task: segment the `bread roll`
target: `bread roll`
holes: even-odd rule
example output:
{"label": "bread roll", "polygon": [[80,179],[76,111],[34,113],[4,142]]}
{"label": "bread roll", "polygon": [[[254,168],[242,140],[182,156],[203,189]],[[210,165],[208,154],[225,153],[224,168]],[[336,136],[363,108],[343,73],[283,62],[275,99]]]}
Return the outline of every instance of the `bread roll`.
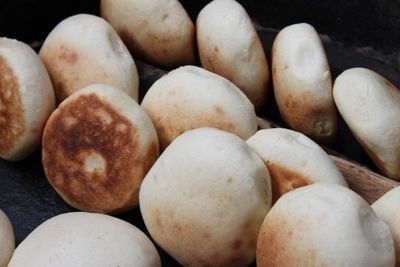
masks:
{"label": "bread roll", "polygon": [[337,167],[322,148],[309,138],[302,134],[288,129],[280,128],[261,130],[247,140],[247,144],[253,148],[263,160],[267,167],[271,176],[271,180],[274,202],[282,195],[296,188],[318,182],[324,182],[337,184],[347,186],[347,184]]}
{"label": "bread roll", "polygon": [[121,89],[137,101],[138,99],[138,75],[136,66],[129,52],[113,28],[103,19],[93,15],[79,14],[65,19],[57,25],[47,37],[40,51],[40,56],[45,64],[53,83],[57,99],[60,102],[77,90],[94,83],[102,83],[109,84]]}
{"label": "bread roll", "polygon": [[13,228],[11,223],[6,214],[1,210],[0,211],[0,267],[7,267],[7,266],[15,248],[15,242]]}
{"label": "bread roll", "polygon": [[160,258],[156,249],[150,240],[144,233],[134,226],[122,220],[106,215],[81,212],[71,212],[54,217],[46,221],[40,225],[17,247],[8,267],[23,267],[27,266],[34,267],[109,267],[114,266],[157,267],[161,266]]}
{"label": "bread roll", "polygon": [[212,127],[231,132],[236,134],[245,140],[257,131],[257,120],[253,105],[248,99],[235,85],[224,78],[198,67],[192,66],[185,66],[172,71],[155,82],[146,94],[141,104],[143,108],[151,118],[157,130],[160,141],[160,146],[163,149],[174,139],[185,131],[201,127]]}
{"label": "bread roll", "polygon": [[390,178],[400,180],[400,90],[387,80],[378,74],[370,70],[363,68],[354,68],[345,71],[336,78],[333,91],[335,102],[340,113],[356,138],[377,166],[384,174]]}
{"label": "bread roll", "polygon": [[159,148],[157,134],[151,121],[138,104],[119,89],[103,84],[96,84],[87,87],[75,93],[68,98],[54,111],[45,127],[43,139],[42,158],[45,172],[50,183],[65,201],[72,206],[80,210],[107,213],[114,213],[127,210],[137,205],[138,201],[139,188],[142,180],[159,155]]}
{"label": "bread roll", "polygon": [[332,85],[331,76],[323,45],[316,30],[311,25],[304,23],[289,26],[280,31],[273,44],[272,51],[272,73],[275,96],[281,115],[288,125],[295,130],[301,132],[318,141],[326,142],[333,141],[336,135],[337,129],[337,114],[332,95]]}
{"label": "bread roll", "polygon": [[195,28],[190,18],[178,0],[101,0],[101,14],[116,30],[135,57],[137,57],[159,66],[166,68],[172,68],[182,65],[193,64],[195,56]]}
{"label": "bread roll", "polygon": [[396,259],[396,266],[400,266],[400,208],[398,204],[400,201],[400,187],[397,187],[389,191],[375,202],[372,206],[373,209],[379,218],[383,220],[388,226],[390,230],[393,237],[395,247],[396,255],[398,255]]}
{"label": "bread roll", "polygon": [[290,267],[297,266],[318,267],[322,266],[331,267],[389,267],[395,265],[395,256],[392,237],[386,224],[378,218],[370,207],[362,198],[352,191],[342,186],[325,183],[318,183],[299,188],[284,195],[275,203],[263,222],[258,239],[257,250],[257,267],[269,266]]}
{"label": "bread roll", "polygon": [[249,16],[243,7],[237,2],[233,0],[214,0],[201,10],[197,18],[197,41],[201,62],[203,67],[226,78],[238,86],[258,109],[262,108],[267,96],[270,74],[267,60],[260,40]]}
{"label": "bread roll", "polygon": [[177,138],[163,153],[144,179],[140,192],[140,208],[146,226],[154,240],[168,253],[184,266],[247,266],[255,259],[256,244],[259,228],[271,204],[271,191],[269,174],[261,159],[238,137],[230,133],[211,128],[201,128],[186,132]]}
{"label": "bread roll", "polygon": [[5,38],[0,38],[0,145],[0,158],[12,161],[21,160],[33,152],[39,146],[44,126],[48,118],[55,107],[55,98],[53,88],[47,72],[43,64],[37,54],[27,45],[19,41]]}

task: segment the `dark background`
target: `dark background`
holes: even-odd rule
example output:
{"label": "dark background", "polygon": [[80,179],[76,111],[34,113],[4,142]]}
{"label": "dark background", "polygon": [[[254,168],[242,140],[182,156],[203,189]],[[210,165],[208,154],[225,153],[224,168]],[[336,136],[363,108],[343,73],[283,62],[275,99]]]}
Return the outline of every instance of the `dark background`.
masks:
{"label": "dark background", "polygon": [[[347,68],[359,66],[368,67],[382,74],[399,87],[400,85],[400,0],[387,1],[379,0],[328,0],[324,1],[312,0],[244,0],[240,1],[257,23],[267,28],[280,29],[293,23],[304,22],[310,23],[322,34],[329,36],[324,42],[331,68],[334,77]],[[36,151],[33,155],[20,162],[12,163],[0,159],[0,209],[4,210],[14,224],[17,244],[21,242],[28,234],[42,222],[58,214],[75,210],[63,202],[47,182],[41,166],[40,151]],[[0,35],[31,43],[35,41],[43,41],[56,24],[66,17],[79,13],[99,14],[99,0],[0,0]],[[357,144],[343,121],[341,120],[338,140],[332,147],[336,150],[355,160],[374,168],[361,147]],[[194,21],[201,7],[210,1],[200,0],[180,0]],[[130,212],[117,215],[146,231],[138,208]],[[259,32],[267,54],[277,31],[262,30]],[[175,262],[167,255],[160,250],[164,266],[176,266]],[[275,107],[275,112],[267,113],[274,120],[282,123]],[[146,84],[142,80],[140,85]]]}

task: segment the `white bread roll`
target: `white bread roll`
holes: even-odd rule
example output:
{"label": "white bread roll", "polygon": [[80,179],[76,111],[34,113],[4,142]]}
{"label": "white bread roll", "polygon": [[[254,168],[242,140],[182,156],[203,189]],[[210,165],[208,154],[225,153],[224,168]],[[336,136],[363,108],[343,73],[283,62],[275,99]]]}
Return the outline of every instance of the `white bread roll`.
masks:
{"label": "white bread roll", "polygon": [[284,195],[275,203],[263,222],[258,239],[257,250],[257,267],[290,267],[297,266],[318,267],[322,266],[329,267],[393,267],[395,263],[395,256],[392,237],[386,224],[377,217],[369,205],[359,196],[349,189],[342,186],[325,183],[318,183],[299,188]]}
{"label": "white bread roll", "polygon": [[83,14],[78,14],[65,19],[56,26],[48,36],[43,44],[39,54],[45,64],[53,83],[57,99],[60,102],[77,90],[94,83],[100,83],[109,84],[121,89],[134,99],[138,100],[138,86],[139,81],[136,66],[132,57],[120,38],[113,28],[103,19],[93,15]]}
{"label": "white bread roll", "polygon": [[15,248],[15,242],[13,228],[11,223],[6,214],[0,209],[0,267],[7,267]]}
{"label": "white bread roll", "polygon": [[55,107],[55,98],[53,88],[48,74],[38,55],[27,45],[18,41],[5,38],[0,38],[0,145],[0,158],[13,161],[20,160],[32,153],[35,149],[39,147],[44,126],[48,118]]}
{"label": "white bread roll", "polygon": [[263,160],[269,171],[271,178],[273,197],[274,202],[282,195],[296,188],[307,185],[319,182],[324,182],[337,184],[347,186],[347,183],[335,164],[321,147],[309,138],[302,134],[288,129],[280,128],[260,130],[246,141],[248,145],[254,149]]}
{"label": "white bread roll", "polygon": [[377,166],[384,174],[390,178],[400,180],[400,90],[382,76],[370,70],[363,68],[354,68],[345,71],[336,78],[335,82],[333,92],[336,105],[340,113],[356,138]]}
{"label": "white bread roll", "polygon": [[75,93],[60,104],[50,117],[44,131],[42,153],[43,166],[49,182],[66,202],[77,209],[105,213],[114,213],[124,211],[134,207],[138,204],[139,187],[144,177],[159,155],[159,146],[156,131],[149,118],[136,102],[120,90],[111,86],[102,84],[94,84]]}
{"label": "white bread roll", "polygon": [[166,68],[172,68],[182,65],[193,64],[195,56],[195,29],[192,21],[178,0],[101,0],[101,15],[114,27],[134,56],[145,60],[153,64]]}
{"label": "white bread roll", "polygon": [[156,249],[150,240],[144,233],[134,226],[117,218],[106,215],[81,212],[71,212],[54,217],[46,221],[40,225],[17,247],[8,267],[93,267],[114,267],[118,266],[123,267],[133,266],[138,267],[161,267],[160,258]]}
{"label": "white bread roll", "polygon": [[301,132],[318,141],[327,142],[333,141],[336,135],[337,129],[337,114],[332,95],[332,82],[329,68],[323,45],[317,32],[311,25],[304,23],[289,26],[280,31],[273,44],[272,51],[272,72],[274,89],[276,101],[283,118],[290,127],[297,131]]}
{"label": "white bread roll", "polygon": [[261,159],[238,137],[230,133],[211,128],[201,128],[186,132],[180,136],[165,150],[144,179],[140,192],[140,208],[146,226],[154,240],[168,253],[184,266],[248,266],[255,258],[256,245],[259,228],[271,205],[271,191],[269,174]]}
{"label": "white bread roll", "polygon": [[155,82],[146,94],[141,104],[143,108],[152,120],[157,130],[160,141],[160,145],[163,150],[174,139],[185,131],[202,127],[212,127],[234,133],[243,139],[246,139],[255,133],[257,129],[257,120],[254,107],[245,95],[232,83],[220,76],[198,67],[192,66],[185,66],[172,71]]}
{"label": "white bread roll", "polygon": [[260,40],[249,16],[243,7],[237,2],[233,0],[214,0],[202,9],[197,18],[196,28],[197,34],[197,41],[201,62],[203,67],[226,78],[235,84],[241,89],[257,108],[261,108],[265,102],[268,90],[270,77],[268,63]]}
{"label": "white bread roll", "polygon": [[393,237],[397,258],[396,259],[396,266],[400,266],[400,205],[399,207],[400,199],[400,187],[396,187],[389,191],[376,201],[372,206],[373,209],[379,218],[383,220],[389,227],[390,230]]}

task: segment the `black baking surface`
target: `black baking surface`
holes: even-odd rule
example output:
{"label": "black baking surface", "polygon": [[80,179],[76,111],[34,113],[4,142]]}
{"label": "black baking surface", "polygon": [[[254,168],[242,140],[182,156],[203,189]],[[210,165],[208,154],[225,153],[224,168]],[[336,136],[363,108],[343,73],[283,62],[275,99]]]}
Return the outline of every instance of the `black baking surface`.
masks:
{"label": "black baking surface", "polygon": [[[58,214],[76,210],[64,202],[51,187],[47,181],[42,168],[40,150],[37,150],[34,154],[22,161],[13,163],[5,161],[0,159],[0,207],[10,218],[14,226],[17,245],[21,242],[33,229],[46,220]],[[327,52],[333,76],[334,78],[344,70],[353,67],[368,67],[386,77],[398,87],[400,86],[400,79],[399,70],[400,60],[398,54],[392,52],[392,46],[393,42],[400,32],[400,23],[395,24],[396,33],[388,32],[391,36],[381,39],[381,32],[386,26],[386,20],[375,18],[378,24],[383,26],[375,31],[371,31],[372,36],[362,37],[355,41],[345,34],[338,34],[336,28],[332,28],[333,35],[329,38],[323,34],[324,45]],[[25,41],[42,40],[47,32],[58,21],[67,16],[64,12],[77,13],[83,12],[98,14],[98,1],[30,1],[0,0],[0,36],[5,35],[18,38]],[[340,121],[338,141],[331,146],[337,151],[376,170],[362,149],[355,141],[344,122]],[[50,2],[61,4],[46,17],[29,24],[30,19],[35,19],[34,14],[25,18],[26,26],[18,24],[13,28],[10,24],[3,23],[8,16],[9,21],[13,21],[12,14],[22,14],[16,11],[10,12],[4,12],[10,8],[17,9],[28,7],[22,3],[42,5]],[[149,86],[164,73],[145,64],[138,63],[138,68],[141,78],[141,98]],[[258,29],[265,48],[268,55],[274,37],[278,31],[263,28],[268,19],[259,14],[263,7],[259,8],[255,20],[263,26]],[[138,207],[132,211],[117,215],[117,216],[137,226],[147,233]],[[279,114],[272,100],[262,115],[282,124]],[[177,266],[176,262],[159,248],[163,266]],[[259,1],[241,1],[250,10],[254,10],[261,5]],[[334,22],[326,18],[327,23],[319,25],[315,25],[317,29],[322,28],[325,34]],[[282,28],[289,19],[277,19],[272,26]],[[281,10],[291,1],[271,1],[277,3],[276,10]],[[193,4],[192,15],[207,1],[200,1]],[[313,21],[306,20],[310,14],[306,12],[305,20],[311,22],[318,22],[322,15],[318,14]],[[294,1],[297,6],[309,1]],[[31,27],[40,27],[41,31],[29,30]],[[182,1],[186,7],[193,1]],[[70,2],[81,3],[71,7]],[[276,13],[276,17],[282,17],[283,13]],[[357,34],[356,29],[350,29],[352,33]],[[367,1],[376,5],[377,1]],[[292,14],[294,10],[288,10],[288,14]],[[393,19],[400,17],[399,12]],[[321,3],[313,8],[321,7]],[[364,28],[358,30],[364,33]],[[3,13],[10,14],[3,17]],[[381,46],[386,47],[380,51]],[[363,17],[362,14],[355,17]],[[298,15],[295,19],[301,19]],[[50,24],[45,22],[51,20]],[[347,23],[342,21],[337,23]]]}

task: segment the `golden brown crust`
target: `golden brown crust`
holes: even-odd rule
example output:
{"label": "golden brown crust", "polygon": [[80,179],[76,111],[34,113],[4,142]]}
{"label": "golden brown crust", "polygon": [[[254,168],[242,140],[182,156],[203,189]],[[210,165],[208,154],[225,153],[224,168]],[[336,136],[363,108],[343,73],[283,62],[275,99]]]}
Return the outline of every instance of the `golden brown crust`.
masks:
{"label": "golden brown crust", "polygon": [[[295,97],[291,94],[282,93],[278,90],[275,91],[277,103],[281,114],[284,120],[288,123],[290,127],[307,135],[316,140],[323,142],[331,142],[336,136],[337,128],[334,115],[336,111],[326,106],[318,105],[312,97],[311,97],[309,92],[304,92],[301,96],[297,95]],[[275,87],[280,88],[287,85],[279,85],[279,82],[275,82]],[[303,99],[300,104],[299,99]],[[334,124],[331,124],[333,120]]]}
{"label": "golden brown crust", "polygon": [[10,152],[14,147],[22,135],[25,129],[25,124],[23,103],[19,91],[19,86],[18,81],[12,69],[7,62],[6,59],[0,56],[0,138],[1,136],[0,145],[0,155],[4,155]]}
{"label": "golden brown crust", "polygon": [[[180,31],[172,31],[168,29],[165,31],[159,31],[155,34],[150,31],[144,36],[138,36],[135,32],[136,29],[122,22],[120,26],[117,20],[117,15],[121,8],[121,4],[116,1],[101,0],[101,16],[113,25],[118,34],[130,51],[135,57],[160,67],[170,69],[181,66],[194,64],[195,58],[195,54],[194,50],[196,41],[195,36],[195,28],[192,22],[183,24]],[[136,23],[142,26],[142,28],[148,28],[150,24],[155,23],[155,17],[142,20],[137,19]],[[157,11],[159,18],[160,27],[169,17],[169,11],[165,9],[165,12],[161,14]],[[184,41],[180,46],[181,50],[178,50],[177,44]],[[182,32],[188,32],[188,36],[183,36]],[[118,19],[125,19],[123,17]],[[150,50],[148,46],[152,48]]]}
{"label": "golden brown crust", "polygon": [[[228,119],[227,113],[222,106],[214,105],[212,110],[210,112],[198,113],[194,113],[190,114],[191,118],[186,120],[182,119],[179,124],[175,122],[176,118],[184,118],[188,117],[187,112],[180,109],[179,105],[168,103],[160,103],[157,109],[149,109],[144,106],[143,107],[153,122],[158,134],[161,150],[163,150],[177,137],[183,133],[190,130],[203,127],[211,127],[230,132],[235,132],[236,128],[231,119]],[[165,113],[160,113],[159,110],[169,110]],[[169,92],[172,94],[177,93],[174,91]]]}
{"label": "golden brown crust", "polygon": [[315,248],[311,248],[304,242],[305,236],[302,229],[304,227],[309,228],[310,221],[305,216],[304,220],[299,220],[297,224],[298,229],[292,230],[294,229],[287,220],[286,218],[279,218],[280,215],[276,214],[275,213],[273,219],[268,217],[262,226],[258,238],[256,257],[258,267],[288,267],[299,266],[299,262],[301,262],[301,266],[317,266],[326,267],[332,265],[317,257],[318,253]]}
{"label": "golden brown crust", "polygon": [[[187,252],[176,259],[183,265],[202,266],[227,266],[228,262],[230,266],[243,266],[249,263],[249,255],[253,255],[256,249],[258,232],[251,222],[245,223],[241,230],[232,235],[229,248],[222,254],[218,252],[222,250],[218,246],[219,242],[213,238],[212,234],[205,226],[201,225],[193,219],[188,218],[183,223],[181,219],[177,219],[174,210],[168,209],[155,209],[152,213],[149,222],[150,224],[148,228],[152,230],[152,236],[166,236],[162,233],[169,232],[168,236],[173,238],[163,239],[163,247],[168,251],[183,251]],[[207,257],[201,256],[198,252],[204,250],[204,244],[207,244],[209,251],[216,251],[211,256]],[[191,240],[196,240],[195,244]]]}
{"label": "golden brown crust", "polygon": [[[136,40],[134,34],[131,29],[125,27],[118,30],[118,34],[134,56],[152,64],[168,69],[170,69],[179,66],[194,64],[194,55],[193,48],[195,45],[195,32],[193,26],[191,26],[190,33],[189,45],[185,49],[181,51],[180,58],[176,58],[173,60],[166,61],[166,58],[171,58],[171,53],[174,53],[174,51],[170,51],[167,48],[171,46],[171,43],[178,42],[180,37],[176,36],[172,36],[168,33],[165,35],[156,35],[152,33],[147,33],[145,40],[146,44],[152,44],[152,49],[151,53]],[[161,57],[164,58],[165,62],[161,63],[157,57]]]}
{"label": "golden brown crust", "polygon": [[[103,67],[96,63],[98,60],[87,54],[79,53],[79,49],[72,45],[65,43],[59,44],[61,45],[50,44],[44,47],[44,51],[41,51],[41,57],[48,71],[53,84],[57,100],[60,102],[76,91],[93,83],[110,83],[110,79],[112,78],[107,70]],[[81,74],[85,72],[85,76]],[[93,66],[97,66],[94,69]]]}
{"label": "golden brown crust", "polygon": [[[293,82],[286,79],[284,73],[288,72],[289,66],[286,64],[279,64],[280,56],[277,52],[276,44],[273,44],[271,53],[272,55],[272,75],[275,97],[279,110],[284,120],[291,128],[303,133],[313,139],[322,142],[328,143],[333,141],[336,137],[337,131],[336,110],[332,99],[332,104],[327,104],[326,100],[321,103],[317,103],[315,96],[311,95],[311,91],[304,91],[305,85],[299,82],[293,84]],[[279,34],[278,36],[275,42],[279,39]],[[296,92],[295,95],[290,92]],[[297,88],[299,90],[293,90]]]}
{"label": "golden brown crust", "polygon": [[302,175],[296,172],[283,167],[276,164],[271,163],[267,163],[267,167],[270,174],[273,197],[273,203],[275,203],[282,195],[299,187],[306,186],[312,183],[309,178]]}
{"label": "golden brown crust", "polygon": [[76,207],[85,210],[104,212],[108,213],[121,211],[131,208],[134,201],[138,199],[138,194],[141,180],[159,154],[157,144],[152,144],[149,148],[148,157],[141,158],[137,151],[139,147],[139,138],[137,130],[134,125],[111,105],[94,94],[82,95],[68,103],[59,107],[52,115],[45,128],[43,140],[43,163],[46,174],[50,182],[67,202]]}

